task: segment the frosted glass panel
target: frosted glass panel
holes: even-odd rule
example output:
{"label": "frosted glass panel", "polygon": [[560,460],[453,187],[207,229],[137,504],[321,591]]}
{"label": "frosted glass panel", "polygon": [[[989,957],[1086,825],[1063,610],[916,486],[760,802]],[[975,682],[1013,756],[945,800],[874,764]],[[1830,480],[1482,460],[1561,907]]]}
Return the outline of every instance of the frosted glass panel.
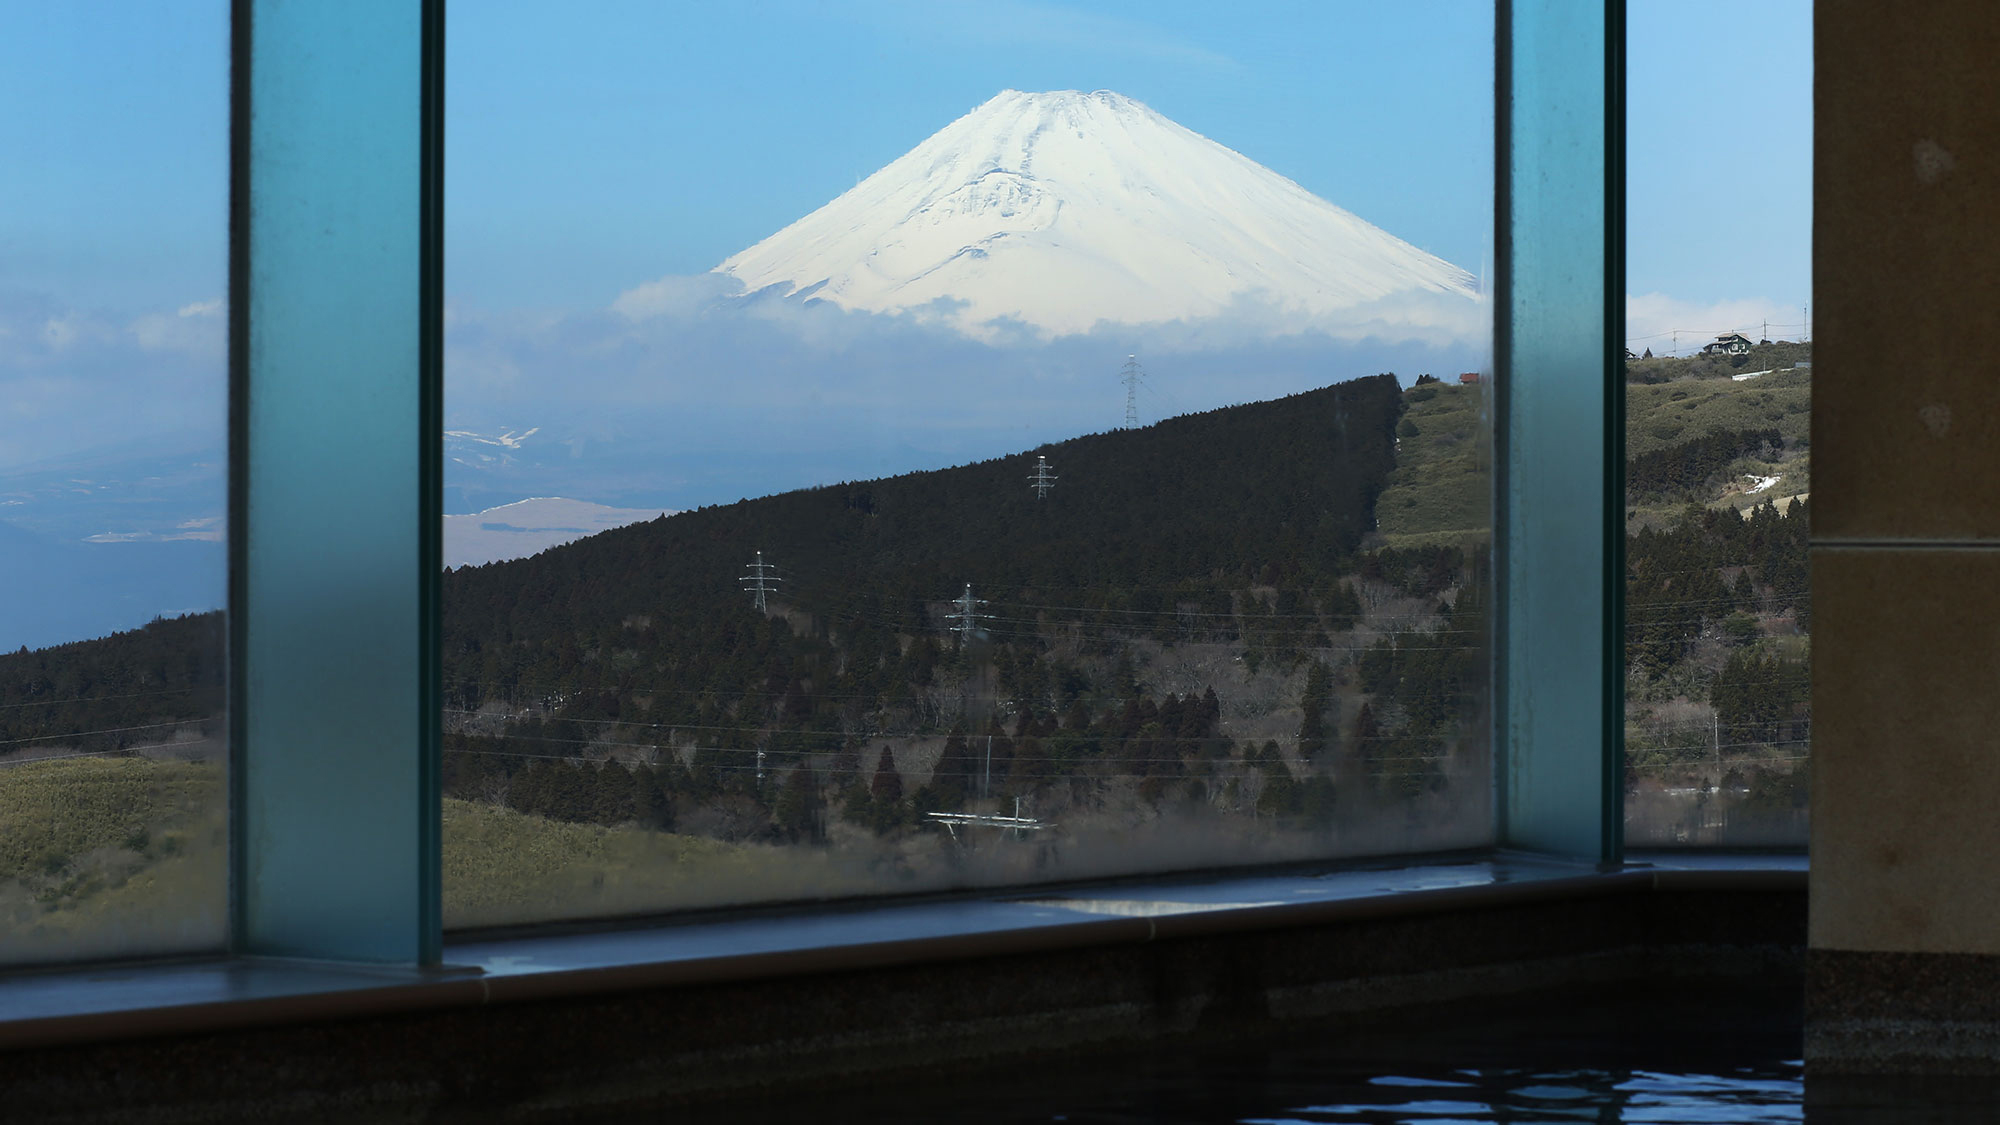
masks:
{"label": "frosted glass panel", "polygon": [[1525,0],[1511,4],[1506,306],[1501,360],[1506,400],[1502,486],[1505,706],[1501,740],[1504,747],[1505,840],[1510,844],[1580,856],[1616,858],[1618,820],[1604,812],[1617,774],[1611,696],[1617,685],[1607,638],[1616,613],[1608,587],[1616,563],[1606,498],[1614,386],[1607,374],[1616,330],[1606,274],[1623,228],[1607,200],[1607,132],[1605,8],[1562,0]]}
{"label": "frosted glass panel", "polygon": [[425,954],[434,907],[425,845],[435,809],[427,781],[426,535],[422,269],[424,4],[408,0],[334,4],[255,4],[249,156],[247,416],[241,652],[240,941],[251,952],[411,961]]}

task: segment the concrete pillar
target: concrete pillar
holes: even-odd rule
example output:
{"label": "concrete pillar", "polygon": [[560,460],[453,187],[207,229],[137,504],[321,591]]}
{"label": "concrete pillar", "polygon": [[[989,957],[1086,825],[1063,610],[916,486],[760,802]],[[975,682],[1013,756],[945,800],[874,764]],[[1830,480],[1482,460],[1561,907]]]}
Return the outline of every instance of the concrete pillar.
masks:
{"label": "concrete pillar", "polygon": [[1816,12],[1813,498],[1814,719],[1806,1061],[1816,1074],[2000,1072],[2000,335],[2000,6],[1989,0],[1930,0],[1909,6],[1869,0],[1820,0]]}

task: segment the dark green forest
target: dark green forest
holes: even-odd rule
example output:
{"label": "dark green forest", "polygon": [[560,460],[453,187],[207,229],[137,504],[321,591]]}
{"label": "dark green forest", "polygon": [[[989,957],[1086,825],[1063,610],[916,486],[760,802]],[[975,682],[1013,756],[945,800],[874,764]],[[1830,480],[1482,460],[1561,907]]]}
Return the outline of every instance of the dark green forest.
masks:
{"label": "dark green forest", "polygon": [[1727,471],[1741,457],[1775,461],[1783,448],[1782,436],[1775,428],[1712,433],[1662,449],[1649,451],[1627,459],[1626,486],[1631,502],[1686,497],[1699,492],[1711,492],[1729,477]]}
{"label": "dark green forest", "polygon": [[[980,464],[817,488],[697,510],[609,532],[522,560],[454,571],[445,576],[446,792],[561,820],[683,828],[694,813],[709,834],[780,841],[822,839],[832,816],[886,835],[915,829],[922,813],[1050,793],[1087,804],[1123,784],[1143,802],[1198,801],[1229,785],[1233,807],[1323,823],[1335,809],[1337,772],[1349,799],[1374,791],[1400,801],[1443,784],[1441,764],[1475,728],[1484,668],[1484,555],[1453,548],[1365,550],[1406,404],[1396,378],[1384,374],[1289,397],[1064,441]],[[221,615],[209,613],[95,641],[6,657],[4,731],[15,748],[41,741],[99,751],[145,745],[150,730],[221,713]],[[1146,660],[1174,650],[1202,653],[1208,678],[1170,686],[1147,681]],[[1224,737],[1223,695],[1264,684],[1243,740]],[[743,577],[760,550],[776,576],[766,612],[755,607]],[[1027,480],[1039,455],[1061,478],[1044,497]]]}
{"label": "dark green forest", "polygon": [[[1442,786],[1444,766],[1479,726],[1487,628],[1484,550],[1373,548],[1374,506],[1390,473],[1407,397],[1391,375],[1076,439],[977,464],[739,501],[615,530],[525,559],[445,575],[446,791],[559,820],[674,828],[748,839],[819,841],[836,819],[890,837],[918,829],[922,814],[1050,794],[1087,805],[1122,785],[1143,802],[1213,801],[1228,786],[1233,807],[1320,824],[1353,799],[1406,800]],[[1627,550],[1628,765],[1636,778],[1744,754],[1795,757],[1809,735],[1807,504],[1736,512],[1690,503],[1678,517],[1632,531]],[[215,723],[223,707],[221,614],[166,619],[110,638],[0,656],[0,753],[48,745],[103,753],[150,745],[185,723]],[[1757,429],[1713,433],[1629,459],[1633,490],[1668,497],[1708,487],[1736,458],[1770,452],[1776,435]],[[743,577],[759,551],[777,579],[760,613]],[[1171,682],[1153,666],[1178,652],[1201,674]],[[1044,498],[1027,481],[1041,455],[1061,480]],[[1765,797],[1792,805],[1804,798],[1802,769]],[[1247,692],[1277,721],[1245,720]],[[1677,699],[1713,712],[1669,721]]]}
{"label": "dark green forest", "polygon": [[[1144,429],[1085,436],[979,464],[742,501],[619,529],[536,557],[453,572],[446,582],[447,788],[558,819],[674,826],[690,808],[729,809],[734,833],[796,841],[821,834],[829,810],[883,834],[910,828],[922,812],[959,810],[976,792],[1001,801],[1062,787],[1069,798],[1089,801],[1113,781],[1133,784],[1142,800],[1199,799],[1232,761],[1265,777],[1255,805],[1274,816],[1324,816],[1331,811],[1334,747],[1348,747],[1359,771],[1406,796],[1439,783],[1437,764],[1461,735],[1466,688],[1483,675],[1483,602],[1472,573],[1482,561],[1453,548],[1364,552],[1405,404],[1395,377],[1383,375],[1272,401],[1176,418]],[[1164,691],[1139,682],[1134,647],[1220,646],[1256,676],[1305,673],[1296,726],[1283,732],[1302,778],[1271,743],[1237,746],[1223,736],[1215,682]],[[1332,640],[1360,624],[1360,588],[1425,600],[1423,620],[1377,643],[1392,669],[1365,689],[1386,713],[1335,714]],[[741,580],[758,551],[781,581],[761,614]],[[941,742],[930,770],[899,765],[888,746]],[[1040,499],[1026,477],[1044,455],[1061,482]]]}
{"label": "dark green forest", "polygon": [[[559,820],[697,830],[737,838],[816,841],[836,818],[886,836],[916,830],[922,814],[1051,793],[1088,803],[1121,783],[1146,802],[1195,801],[1234,785],[1233,806],[1318,823],[1358,796],[1406,800],[1442,785],[1442,768],[1478,724],[1487,625],[1484,551],[1370,548],[1374,506],[1394,465],[1395,435],[1409,398],[1390,375],[1064,442],[973,465],[810,489],[703,509],[612,531],[522,560],[454,571],[445,576],[446,791]],[[1742,516],[1698,504],[1628,537],[1626,613],[1631,776],[1661,776],[1733,753],[1785,756],[1807,738],[1808,506],[1797,500],[1783,513],[1767,503]],[[175,618],[95,641],[0,657],[0,751],[50,745],[102,753],[150,745],[187,723],[215,724],[223,706],[221,614]],[[1711,486],[1736,458],[1770,452],[1776,435],[1756,429],[1708,434],[1628,460],[1633,490],[1668,497]],[[1257,706],[1294,717],[1225,732],[1225,709],[1254,682],[1282,686]],[[1203,654],[1206,677],[1165,684],[1147,665],[1175,652]],[[743,576],[760,550],[777,577],[760,613]],[[1045,498],[1028,484],[1038,455],[1061,477]],[[1802,801],[1801,770],[1770,799]],[[1676,699],[1713,712],[1670,721]]]}
{"label": "dark green forest", "polygon": [[[54,741],[68,750],[97,753],[159,743],[184,723],[199,723],[218,728],[225,693],[224,626],[221,612],[157,620],[143,627],[104,638],[0,655],[0,754]],[[202,732],[213,737],[219,729]]]}
{"label": "dark green forest", "polygon": [[1743,513],[1691,505],[1665,528],[1643,528],[1628,538],[1626,598],[1627,715],[1626,768],[1628,786],[1645,776],[1658,782],[1717,786],[1745,816],[1783,825],[1806,809],[1811,715],[1810,678],[1810,517],[1808,501],[1794,498],[1782,512],[1769,500]]}

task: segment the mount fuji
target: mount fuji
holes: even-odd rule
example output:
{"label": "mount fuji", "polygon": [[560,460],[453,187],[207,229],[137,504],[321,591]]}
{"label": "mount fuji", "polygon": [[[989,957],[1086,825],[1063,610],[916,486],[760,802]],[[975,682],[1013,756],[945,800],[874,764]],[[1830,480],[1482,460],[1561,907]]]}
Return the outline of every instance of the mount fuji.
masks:
{"label": "mount fuji", "polygon": [[1099,323],[1145,324],[1219,316],[1254,302],[1302,326],[1369,314],[1363,307],[1409,295],[1455,307],[1478,299],[1473,275],[1358,218],[1249,158],[1175,123],[1136,100],[1108,91],[1027,93],[1008,89],[955,121],[828,204],[714,267],[750,292],[825,301],[847,309],[937,316],[976,336],[1013,320],[1051,337],[1086,332]]}

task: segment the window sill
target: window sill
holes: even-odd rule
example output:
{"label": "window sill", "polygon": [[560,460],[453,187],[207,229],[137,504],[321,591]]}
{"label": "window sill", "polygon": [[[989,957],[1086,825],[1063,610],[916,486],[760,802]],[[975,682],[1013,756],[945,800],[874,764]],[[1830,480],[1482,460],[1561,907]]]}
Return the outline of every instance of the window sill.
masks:
{"label": "window sill", "polygon": [[1009,891],[988,896],[830,908],[446,943],[445,967],[425,970],[258,958],[47,969],[0,976],[0,1049],[195,1033],[578,996],[1122,945],[1573,899],[1645,890],[1800,890],[1805,885],[1804,855],[1658,854],[1613,871],[1518,854],[1277,874],[1235,874]]}

